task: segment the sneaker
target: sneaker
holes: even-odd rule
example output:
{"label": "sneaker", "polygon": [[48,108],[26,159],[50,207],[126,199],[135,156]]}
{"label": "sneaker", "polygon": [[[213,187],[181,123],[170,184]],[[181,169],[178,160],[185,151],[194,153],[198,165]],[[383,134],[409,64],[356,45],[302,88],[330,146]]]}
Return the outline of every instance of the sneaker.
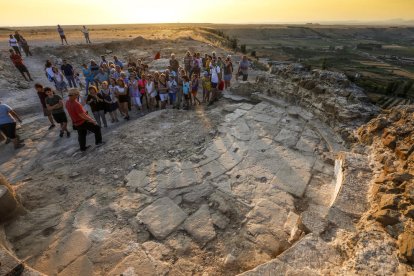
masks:
{"label": "sneaker", "polygon": [[59,136],[62,137],[63,137],[64,133],[63,129],[62,131],[61,129]]}
{"label": "sneaker", "polygon": [[71,137],[70,136],[70,132],[67,131],[67,138]]}
{"label": "sneaker", "polygon": [[53,124],[49,126],[48,130],[50,130],[54,128],[55,126],[55,124]]}

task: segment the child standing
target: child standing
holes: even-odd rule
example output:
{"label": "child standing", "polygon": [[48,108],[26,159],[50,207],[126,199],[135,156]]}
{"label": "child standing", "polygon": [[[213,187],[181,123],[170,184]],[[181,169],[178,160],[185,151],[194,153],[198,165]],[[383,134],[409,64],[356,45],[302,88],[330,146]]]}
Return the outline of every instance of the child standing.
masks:
{"label": "child standing", "polygon": [[199,81],[197,73],[192,75],[191,88],[191,93],[192,97],[191,101],[193,105],[196,105],[196,102],[198,102],[198,104],[201,104],[200,100],[197,98],[197,94],[199,85]]}
{"label": "child standing", "polygon": [[188,76],[184,75],[186,76],[181,77],[183,78],[183,93],[185,101],[185,104],[184,109],[186,109],[188,110],[190,106],[190,102],[191,98],[190,93],[190,81],[188,77]]}
{"label": "child standing", "polygon": [[203,75],[202,81],[203,93],[203,103],[208,102],[210,97],[211,88],[211,84],[208,72],[206,70]]}
{"label": "child standing", "polygon": [[168,85],[169,93],[170,104],[173,106],[175,105],[176,98],[176,94],[178,90],[178,85],[176,79],[175,81],[175,77],[172,73],[169,77]]}

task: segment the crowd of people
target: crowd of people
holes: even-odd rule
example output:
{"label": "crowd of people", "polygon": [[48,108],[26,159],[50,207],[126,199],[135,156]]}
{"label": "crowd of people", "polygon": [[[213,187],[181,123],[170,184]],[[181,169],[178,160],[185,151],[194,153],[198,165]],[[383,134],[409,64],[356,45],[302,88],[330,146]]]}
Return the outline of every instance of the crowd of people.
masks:
{"label": "crowd of people", "polygon": [[[43,108],[44,115],[48,117],[50,124],[49,129],[55,128],[55,123],[60,125],[59,137],[70,137],[65,109],[71,118],[73,129],[77,130],[79,143],[81,151],[85,151],[88,147],[86,143],[86,135],[88,131],[95,133],[95,141],[97,145],[102,145],[101,127],[108,127],[109,122],[115,124],[122,118],[129,121],[132,113],[142,114],[160,109],[172,108],[188,110],[195,106],[204,104],[211,105],[219,99],[222,91],[230,87],[233,76],[247,80],[250,65],[247,56],[243,56],[236,70],[231,56],[222,57],[214,53],[201,55],[200,53],[187,51],[182,60],[178,60],[174,53],[170,55],[168,67],[161,71],[150,71],[149,66],[141,59],[124,62],[114,55],[109,61],[102,55],[100,61],[91,60],[78,68],[65,59],[59,64],[54,64],[48,59],[45,64],[45,73],[48,79],[55,88],[45,87],[38,83],[34,85]],[[14,142],[16,148],[20,148],[22,144],[15,134],[16,122],[21,119],[8,105],[0,104],[0,127],[3,133]],[[23,62],[18,48],[11,43],[10,58],[26,80],[32,80],[31,76]],[[62,42],[67,42],[63,29],[58,24],[58,29]],[[90,42],[88,30],[84,27],[85,38]],[[85,108],[85,104],[89,106],[93,116],[89,115]],[[64,92],[68,92],[68,99],[64,102]],[[154,59],[161,58],[158,51]],[[7,123],[2,124],[1,118]]]}

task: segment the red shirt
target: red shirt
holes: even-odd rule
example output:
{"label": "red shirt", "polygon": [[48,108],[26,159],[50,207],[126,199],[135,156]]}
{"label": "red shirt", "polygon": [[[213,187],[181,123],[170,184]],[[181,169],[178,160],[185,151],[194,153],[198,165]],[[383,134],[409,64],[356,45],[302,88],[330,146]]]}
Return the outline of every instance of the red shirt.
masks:
{"label": "red shirt", "polygon": [[68,100],[65,105],[68,112],[72,120],[73,125],[77,126],[81,125],[86,121],[78,114],[87,114],[84,108],[83,107],[77,100],[73,101]]}
{"label": "red shirt", "polygon": [[14,53],[10,55],[10,58],[15,66],[19,66],[24,65],[21,56],[15,53]]}

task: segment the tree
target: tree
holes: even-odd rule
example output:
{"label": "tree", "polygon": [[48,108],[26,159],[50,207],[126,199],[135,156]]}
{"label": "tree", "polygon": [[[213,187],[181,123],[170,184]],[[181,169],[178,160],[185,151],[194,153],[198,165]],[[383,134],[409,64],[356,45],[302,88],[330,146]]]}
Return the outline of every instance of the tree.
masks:
{"label": "tree", "polygon": [[244,55],[247,51],[246,50],[246,46],[247,45],[243,44],[239,47],[241,48],[241,51]]}

